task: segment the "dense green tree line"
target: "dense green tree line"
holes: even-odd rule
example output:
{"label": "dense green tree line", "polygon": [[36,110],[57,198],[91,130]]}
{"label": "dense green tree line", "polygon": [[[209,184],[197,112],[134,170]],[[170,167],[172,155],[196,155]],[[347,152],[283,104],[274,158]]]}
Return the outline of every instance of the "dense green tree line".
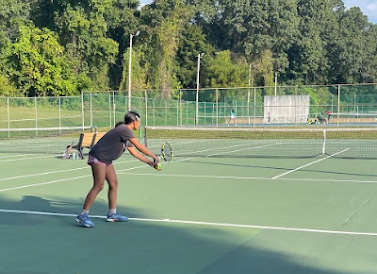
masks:
{"label": "dense green tree line", "polygon": [[322,84],[377,82],[377,26],[369,22],[367,17],[357,7],[346,10],[342,0],[155,0],[152,4],[140,8],[140,3],[136,0],[0,0],[0,95],[12,96],[77,95],[83,90],[128,90],[128,64],[130,35],[140,31],[140,35],[133,37],[132,66],[132,89],[137,93],[146,90],[158,90],[162,97],[175,96],[174,90],[181,88],[196,88],[197,55],[203,53],[200,75],[202,88],[215,87],[247,86],[250,82],[254,86],[267,86],[273,84],[275,73],[278,73],[279,84]]}

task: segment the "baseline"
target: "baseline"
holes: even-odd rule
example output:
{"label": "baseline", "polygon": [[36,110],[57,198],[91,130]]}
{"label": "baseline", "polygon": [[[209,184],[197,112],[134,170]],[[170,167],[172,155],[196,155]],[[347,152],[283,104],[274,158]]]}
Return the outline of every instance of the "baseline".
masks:
{"label": "baseline", "polygon": [[[255,229],[259,229],[281,231],[303,232],[310,233],[333,234],[342,235],[367,236],[377,237],[377,233],[369,232],[345,231],[332,230],[320,229],[302,228],[288,227],[281,227],[258,225],[254,225],[236,224],[226,223],[204,222],[183,220],[163,219],[156,219],[138,218],[132,217],[128,220],[137,221],[152,222],[175,223],[184,224],[199,225],[214,226],[240,228]],[[24,214],[37,215],[51,216],[68,217],[76,217],[78,214],[56,213],[50,212],[32,211],[16,210],[0,209],[0,213]],[[89,217],[94,218],[105,219],[105,216],[92,215]]]}

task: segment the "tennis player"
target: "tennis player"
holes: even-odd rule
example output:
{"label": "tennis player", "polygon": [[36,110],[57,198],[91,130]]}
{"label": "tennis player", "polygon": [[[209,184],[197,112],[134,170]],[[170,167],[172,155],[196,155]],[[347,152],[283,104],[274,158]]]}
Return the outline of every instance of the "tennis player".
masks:
{"label": "tennis player", "polygon": [[[92,166],[93,186],[87,195],[83,208],[82,213],[76,217],[76,221],[81,225],[85,227],[93,227],[94,223],[90,219],[88,215],[91,207],[98,194],[103,190],[105,181],[106,180],[109,186],[108,192],[109,212],[106,219],[109,223],[119,221],[123,222],[128,220],[128,217],[123,216],[116,211],[118,181],[115,170],[113,165],[113,161],[119,158],[123,153],[127,149],[134,157],[156,169],[158,169],[159,158],[137,140],[132,130],[137,130],[140,125],[140,115],[135,112],[131,111],[125,114],[124,122],[118,122],[116,126],[104,135],[91,150],[89,154],[88,164]],[[139,151],[155,160],[153,162],[138,152]]]}
{"label": "tennis player", "polygon": [[235,117],[235,112],[233,108],[230,113],[230,116],[228,122],[228,126],[229,126],[231,121],[233,121],[236,126],[237,124]]}

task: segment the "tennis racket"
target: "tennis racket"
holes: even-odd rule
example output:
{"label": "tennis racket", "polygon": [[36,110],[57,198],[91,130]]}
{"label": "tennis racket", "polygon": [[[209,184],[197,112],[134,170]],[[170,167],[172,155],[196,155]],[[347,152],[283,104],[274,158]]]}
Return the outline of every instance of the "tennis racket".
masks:
{"label": "tennis racket", "polygon": [[166,142],[162,144],[161,150],[161,154],[160,158],[164,159],[164,161],[169,162],[173,160],[174,156],[173,151],[169,143],[167,142]]}

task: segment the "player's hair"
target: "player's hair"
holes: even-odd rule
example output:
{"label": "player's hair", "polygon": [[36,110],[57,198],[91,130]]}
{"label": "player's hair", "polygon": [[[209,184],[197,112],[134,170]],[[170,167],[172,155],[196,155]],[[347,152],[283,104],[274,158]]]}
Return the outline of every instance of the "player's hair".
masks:
{"label": "player's hair", "polygon": [[122,121],[118,121],[120,122],[116,122],[118,123],[114,126],[117,127],[121,125],[122,125],[126,124]]}
{"label": "player's hair", "polygon": [[126,113],[124,119],[124,124],[130,124],[135,121],[140,120],[140,116],[137,112],[131,111],[130,111]]}

